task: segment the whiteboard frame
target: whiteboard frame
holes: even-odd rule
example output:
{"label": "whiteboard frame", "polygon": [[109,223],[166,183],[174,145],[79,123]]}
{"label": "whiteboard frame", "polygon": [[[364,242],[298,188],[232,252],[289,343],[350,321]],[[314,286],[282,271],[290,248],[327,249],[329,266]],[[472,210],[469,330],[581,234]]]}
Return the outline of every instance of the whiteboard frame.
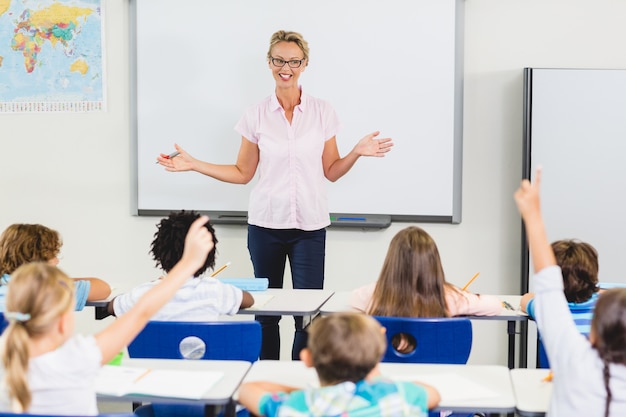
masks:
{"label": "whiteboard frame", "polygon": [[[461,222],[462,216],[462,150],[463,114],[463,69],[464,0],[448,0],[454,3],[455,22],[454,35],[454,51],[448,51],[454,55],[454,108],[451,117],[453,123],[452,154],[452,189],[446,191],[452,193],[452,202],[451,213],[442,215],[434,214],[398,214],[352,212],[332,212],[332,203],[330,216],[336,218],[365,218],[367,221],[331,221],[332,226],[381,228],[389,226],[393,222],[450,223],[457,224]],[[139,169],[138,164],[139,152],[138,93],[137,88],[138,66],[137,11],[137,2],[143,0],[129,0],[130,72],[130,118],[131,140],[131,174],[132,178],[131,193],[131,214],[142,216],[165,216],[177,208],[164,208],[152,209],[139,207]],[[194,206],[188,208],[210,215],[213,221],[218,224],[247,224],[247,212],[242,210],[205,210]],[[421,194],[419,190],[408,190],[417,198],[429,198]]]}

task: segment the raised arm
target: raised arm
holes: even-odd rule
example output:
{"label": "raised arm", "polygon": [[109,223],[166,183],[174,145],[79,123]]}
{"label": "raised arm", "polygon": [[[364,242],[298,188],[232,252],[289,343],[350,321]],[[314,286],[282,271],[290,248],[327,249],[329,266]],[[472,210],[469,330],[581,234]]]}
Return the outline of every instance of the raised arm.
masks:
{"label": "raised arm", "polygon": [[258,145],[243,137],[236,163],[228,165],[215,164],[199,160],[193,157],[177,144],[175,144],[175,148],[179,153],[178,157],[168,158],[166,154],[162,154],[157,157],[157,162],[164,167],[168,171],[173,172],[194,171],[224,182],[240,184],[246,184],[253,178],[257,168],[259,159],[259,152]]}
{"label": "raised arm", "polygon": [[144,327],[148,321],[161,307],[165,305],[188,278],[192,276],[205,262],[207,255],[214,246],[212,235],[204,225],[208,220],[208,216],[201,216],[191,225],[186,237],[183,255],[181,259],[168,274],[165,278],[143,295],[131,309],[94,337],[102,353],[102,364],[108,363],[119,351],[129,344]]}
{"label": "raised arm", "polygon": [[363,137],[347,155],[341,158],[339,154],[336,142],[336,137],[333,137],[325,142],[322,158],[323,167],[325,176],[328,180],[334,182],[347,173],[352,167],[360,156],[369,156],[382,157],[391,150],[393,143],[391,138],[373,139],[381,133],[377,131]]}
{"label": "raised arm", "polygon": [[546,234],[540,207],[540,197],[541,169],[536,170],[535,180],[532,184],[529,180],[524,179],[519,188],[514,195],[515,200],[524,222],[535,272],[538,272],[549,266],[556,265],[556,260],[551,246]]}

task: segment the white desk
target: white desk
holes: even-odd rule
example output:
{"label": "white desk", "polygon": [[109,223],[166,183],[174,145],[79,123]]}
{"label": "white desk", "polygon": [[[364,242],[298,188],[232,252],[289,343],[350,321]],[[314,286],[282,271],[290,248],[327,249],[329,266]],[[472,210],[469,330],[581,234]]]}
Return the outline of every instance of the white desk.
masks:
{"label": "white desk", "polygon": [[[331,290],[309,289],[269,289],[265,291],[255,291],[251,292],[253,297],[258,296],[259,299],[271,296],[271,298],[261,305],[255,305],[246,309],[240,309],[238,314],[273,315],[287,315],[302,316],[311,318],[319,314],[321,306],[335,293]],[[117,295],[121,294],[120,290],[116,292],[106,299],[93,301],[88,301],[86,305],[95,307],[96,319],[101,319],[109,316],[106,311],[108,303]]]}
{"label": "white desk", "polygon": [[267,289],[269,290],[251,292],[252,296],[259,298],[271,296],[271,298],[261,305],[257,305],[257,300],[255,299],[255,304],[249,308],[239,310],[238,314],[249,314],[273,316],[284,315],[303,316],[303,327],[308,326],[315,316],[318,315],[322,306],[334,293],[333,291],[320,289]]}
{"label": "white desk", "polygon": [[511,370],[511,379],[517,402],[516,409],[520,417],[539,417],[544,416],[548,409],[549,404],[552,392],[552,382],[543,381],[549,373],[549,369],[525,369],[519,368]]}
{"label": "white desk", "polygon": [[[438,409],[462,412],[511,413],[515,410],[516,403],[508,368],[504,366],[476,365],[403,364],[393,363],[381,363],[381,373],[393,379],[405,380],[423,378],[425,383],[438,377],[457,376],[464,381],[469,380],[474,383],[477,390],[485,390],[492,394],[484,397],[463,398],[450,395],[446,398],[444,392],[448,383],[444,382],[441,391],[443,397]],[[263,360],[254,362],[243,382],[262,380],[267,380],[301,388],[305,388],[319,385],[319,381],[313,368],[306,368],[301,361],[278,361]]]}
{"label": "white desk", "polygon": [[[506,302],[514,308],[514,311],[503,307],[499,315],[491,316],[466,316],[472,320],[486,320],[507,321],[508,347],[508,365],[511,370],[515,365],[515,346],[516,322],[525,322],[529,319],[527,315],[518,309],[521,299],[521,295],[497,295],[501,300]],[[334,293],[332,297],[321,307],[320,312],[323,315],[346,311],[358,311],[351,307],[349,302],[351,291],[339,291]]]}
{"label": "white desk", "polygon": [[192,404],[209,406],[207,414],[215,414],[215,406],[226,406],[232,403],[233,396],[250,367],[251,363],[244,361],[204,360],[141,359],[123,358],[122,366],[156,369],[195,370],[219,371],[224,373],[223,377],[199,400],[193,400],[158,396],[134,395],[115,396],[98,394],[98,401],[147,403]]}

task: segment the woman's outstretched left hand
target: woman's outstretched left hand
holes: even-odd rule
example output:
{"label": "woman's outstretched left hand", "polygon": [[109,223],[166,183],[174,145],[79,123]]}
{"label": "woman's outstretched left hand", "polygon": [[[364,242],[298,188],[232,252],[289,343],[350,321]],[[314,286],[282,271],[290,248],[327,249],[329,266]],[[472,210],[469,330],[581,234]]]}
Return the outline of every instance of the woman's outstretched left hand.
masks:
{"label": "woman's outstretched left hand", "polygon": [[374,138],[380,134],[379,130],[365,136],[359,141],[355,147],[355,151],[358,155],[363,156],[367,156],[384,157],[387,152],[389,152],[394,144],[391,138],[384,138],[376,139]]}

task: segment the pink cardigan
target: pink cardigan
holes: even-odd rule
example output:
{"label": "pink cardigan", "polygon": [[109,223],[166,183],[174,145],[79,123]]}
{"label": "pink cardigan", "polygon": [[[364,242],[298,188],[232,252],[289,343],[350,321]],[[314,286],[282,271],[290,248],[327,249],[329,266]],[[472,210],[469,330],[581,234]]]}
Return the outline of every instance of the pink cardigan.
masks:
{"label": "pink cardigan", "polygon": [[[451,316],[473,315],[480,316],[490,316],[499,314],[502,310],[502,302],[497,297],[490,295],[479,295],[465,291],[454,291],[446,288],[445,297],[448,310]],[[351,292],[350,301],[350,306],[358,310],[365,312],[370,304],[376,283],[372,283],[358,288]]]}

